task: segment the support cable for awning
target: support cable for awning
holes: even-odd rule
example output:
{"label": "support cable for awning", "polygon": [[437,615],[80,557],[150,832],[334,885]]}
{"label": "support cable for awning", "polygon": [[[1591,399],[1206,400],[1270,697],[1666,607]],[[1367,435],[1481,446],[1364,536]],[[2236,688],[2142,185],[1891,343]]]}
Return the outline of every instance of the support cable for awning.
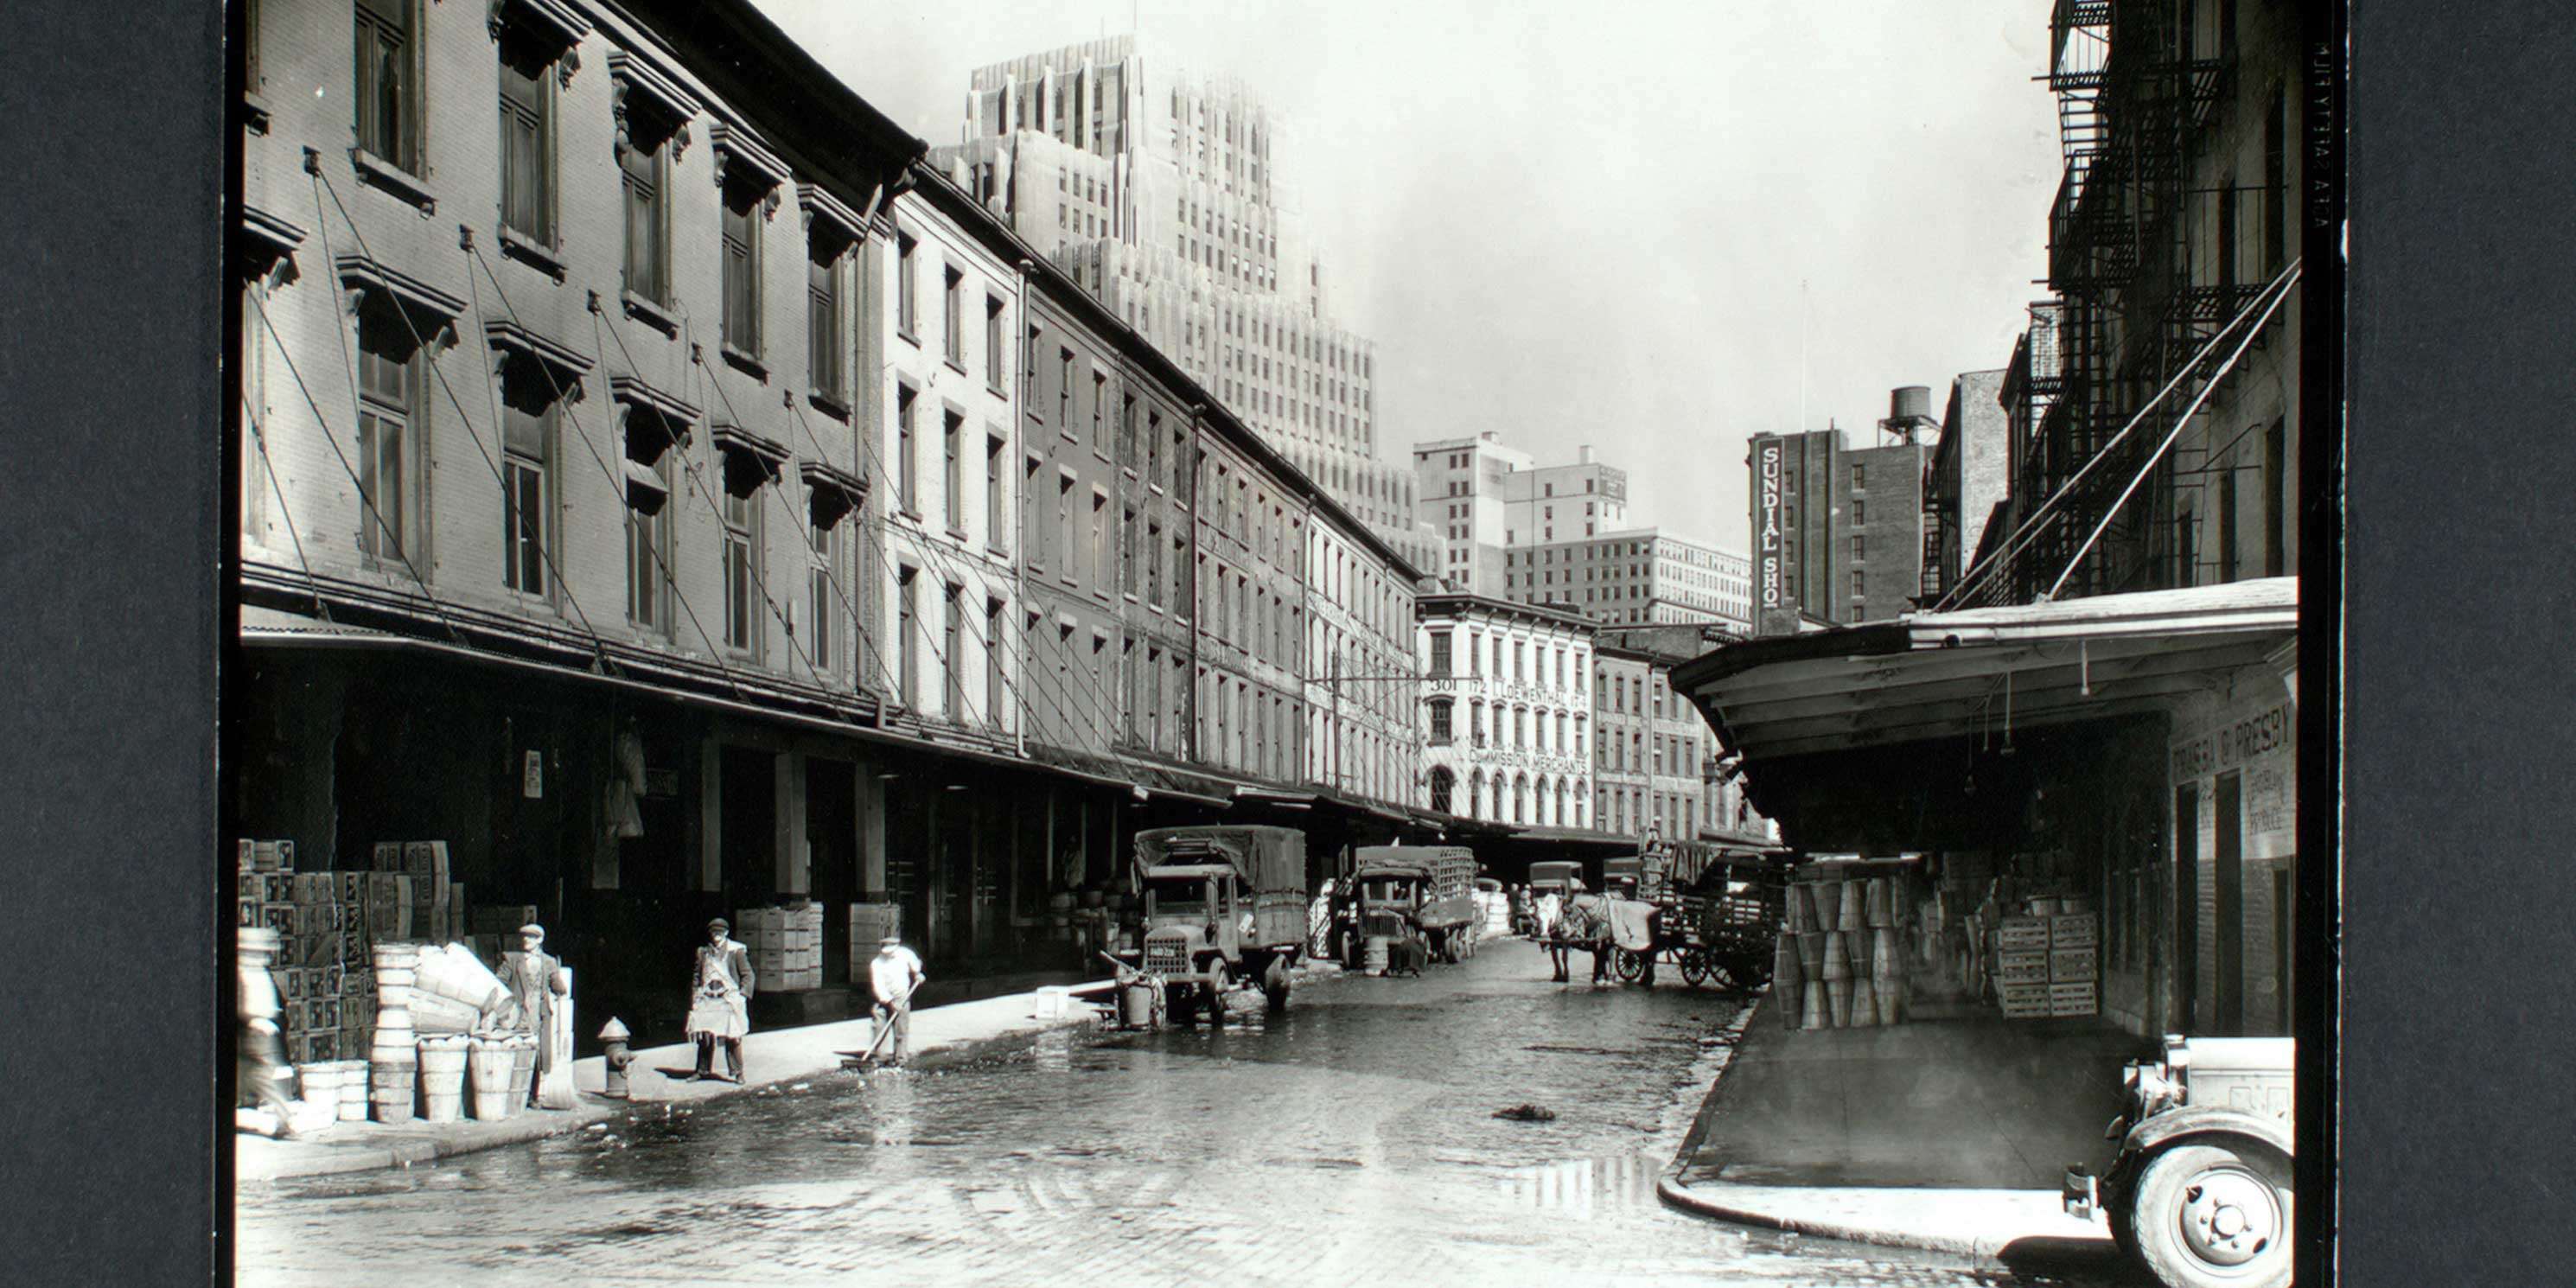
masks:
{"label": "support cable for awning", "polygon": [[2054,597],[2133,494],[2139,488],[2217,386],[2240,359],[2288,296],[2288,289],[2300,275],[2300,261],[2293,261],[2283,274],[2280,287],[2253,325],[2247,328],[2234,349],[2205,383],[2158,445],[2101,518],[2050,587],[2046,597]]}
{"label": "support cable for awning", "polygon": [[[752,561],[753,581],[764,605],[784,629],[792,657],[803,662],[821,690],[829,694],[834,688],[798,644],[792,627],[767,591],[766,557]],[[706,491],[698,465],[683,459],[677,472],[688,481],[690,490],[708,503],[720,531],[729,531],[721,505]],[[617,344],[629,371],[640,373],[643,369],[617,329],[601,321],[596,325]],[[735,424],[743,424],[726,398],[726,408],[729,415],[736,415]],[[710,378],[720,399],[725,397],[723,389]],[[721,663],[722,649],[713,651]],[[600,311],[594,308],[594,319],[601,317]]]}
{"label": "support cable for awning", "polygon": [[[423,335],[410,310],[397,304],[391,311],[400,318],[413,341],[415,352],[436,380],[506,500],[510,483],[465,411],[440,365],[429,352],[428,338]],[[316,213],[326,257],[336,266],[337,260],[330,248],[327,218],[321,217],[320,194],[327,192],[357,243],[361,256],[374,265],[380,263],[321,166],[307,163],[316,188]],[[550,580],[561,593],[590,642],[595,664],[605,671],[612,669],[601,641],[544,541],[536,543]],[[353,400],[358,398],[354,356],[348,357]],[[342,336],[345,351],[347,327],[334,327]],[[393,533],[399,548],[401,534]]]}
{"label": "support cable for awning", "polygon": [[281,518],[287,530],[297,561],[323,620],[335,624],[303,548],[286,494],[279,479],[261,427],[261,418],[252,408],[249,394],[246,388],[242,395],[244,422],[252,439],[272,491],[277,498]]}
{"label": "support cable for awning", "polygon": [[[1956,585],[1932,606],[1935,612],[1964,607],[1971,597],[2000,585],[1999,578],[2014,567],[2021,553],[2039,537],[2041,527],[2110,454],[2225,341],[2259,311],[2266,320],[2299,273],[2301,261],[2295,259],[2193,354],[2082,466],[2015,527],[2006,541],[1968,571]],[[2216,384],[2216,375],[2204,383],[2203,394]]]}
{"label": "support cable for awning", "polygon": [[[267,312],[264,300],[254,295],[253,301],[263,327],[277,345],[280,357],[312,412],[322,436],[342,466],[369,518],[388,532],[392,532],[330,427],[329,418],[324,414]],[[393,541],[394,556],[401,562],[433,613],[459,645],[466,644],[465,637],[445,611],[445,607],[411,560],[402,543]],[[290,516],[281,507],[281,517],[288,518],[290,534],[295,532]],[[295,544],[300,551],[300,536],[295,536]],[[309,565],[306,576],[311,580]]]}
{"label": "support cable for awning", "polygon": [[[680,587],[680,582],[658,542],[646,541],[645,545],[662,577],[664,588],[695,628],[729,690],[746,701],[750,699]],[[608,478],[613,491],[623,494],[624,478],[607,463],[574,409],[576,400],[565,398],[566,390],[551,364],[540,362],[535,365],[544,376],[556,403],[572,422],[573,436],[582,443],[586,453]],[[466,253],[493,283],[496,295],[512,324],[526,329],[499,280],[482,256],[479,245],[467,244]],[[469,269],[468,277],[473,306],[479,322],[481,311],[479,292]]]}
{"label": "support cable for awning", "polygon": [[[1109,713],[1109,698],[1094,681],[1077,691],[1074,680],[1061,677],[1038,665],[1027,649],[1022,654],[1023,671],[1034,669],[1038,677],[1054,686],[1059,703],[1067,715],[1092,726],[1104,746],[1114,745],[1114,722]],[[961,586],[967,580],[959,568],[950,562],[937,542],[925,535],[913,546],[921,562],[931,565],[944,582],[954,579]],[[855,438],[878,478],[900,479],[876,452],[871,434],[859,434]],[[1037,602],[1023,593],[1022,602],[1013,609],[1014,615],[1028,613]],[[881,542],[881,555],[891,564],[901,563],[891,554],[890,542]],[[1067,665],[1063,671],[1079,674],[1088,683],[1088,669]],[[1091,714],[1085,714],[1081,700],[1084,693],[1092,694]],[[1015,688],[1013,694],[1024,700],[1036,690]],[[891,363],[880,362],[877,374],[880,381]],[[1021,499],[1023,506],[1033,503],[1024,486]],[[1026,558],[1025,541],[1018,557]]]}

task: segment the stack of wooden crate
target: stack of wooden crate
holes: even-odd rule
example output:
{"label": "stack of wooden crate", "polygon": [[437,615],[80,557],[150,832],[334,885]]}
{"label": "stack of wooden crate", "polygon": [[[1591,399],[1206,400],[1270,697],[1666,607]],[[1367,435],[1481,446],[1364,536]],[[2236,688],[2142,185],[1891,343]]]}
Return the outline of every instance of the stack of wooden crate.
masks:
{"label": "stack of wooden crate", "polygon": [[821,987],[820,950],[822,905],[807,901],[779,907],[742,910],[737,913],[735,933],[749,950],[759,991],[808,991]]}
{"label": "stack of wooden crate", "polygon": [[2060,913],[2049,917],[2049,1014],[2057,1016],[2087,1016],[2099,1013],[2098,962],[2099,928],[2095,913]]}
{"label": "stack of wooden crate", "polygon": [[869,961],[875,956],[884,937],[901,934],[901,905],[897,903],[854,903],[849,907],[849,948],[851,977],[854,982],[865,977]]}
{"label": "stack of wooden crate", "polygon": [[2040,916],[2017,916],[2004,918],[1997,929],[1994,974],[1996,992],[2003,1014],[2009,1018],[2040,1018],[2051,1014],[2050,920]]}

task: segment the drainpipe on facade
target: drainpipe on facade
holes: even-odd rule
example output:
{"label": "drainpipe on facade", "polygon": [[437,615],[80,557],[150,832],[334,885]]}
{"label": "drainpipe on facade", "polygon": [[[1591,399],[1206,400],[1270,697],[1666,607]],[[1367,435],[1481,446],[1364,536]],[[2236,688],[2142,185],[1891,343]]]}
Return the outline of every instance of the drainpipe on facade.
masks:
{"label": "drainpipe on facade", "polygon": [[1204,628],[1204,615],[1197,594],[1199,582],[1197,566],[1201,540],[1200,479],[1204,454],[1202,443],[1206,406],[1201,403],[1191,406],[1190,456],[1186,462],[1188,473],[1188,503],[1192,522],[1185,566],[1188,574],[1188,602],[1191,622],[1188,704],[1184,727],[1188,740],[1188,758],[1195,762],[1203,760],[1199,737],[1199,705],[1201,640]]}
{"label": "drainpipe on facade", "polygon": [[[1018,601],[1006,618],[1022,619],[1030,607],[1026,573],[1027,539],[1026,511],[1030,501],[1025,486],[1016,487],[1017,503],[1013,506],[1014,540],[1013,578]],[[1022,354],[1013,377],[1015,391],[1011,441],[1024,449],[1024,429],[1034,349]],[[1026,728],[1029,721],[1029,685],[1025,670],[1028,660],[1024,650],[1021,657],[1021,673],[1013,687],[1017,697],[1018,717],[1013,724],[1015,756],[1026,762]],[[1034,266],[1031,260],[1017,260],[1015,276],[1016,306],[1012,322],[1014,339],[1025,345],[1028,316],[1028,280]],[[1001,633],[1007,636],[1015,632],[1015,620],[1000,622]],[[1017,458],[1003,463],[1008,472],[1020,473]],[[1026,638],[1025,630],[1016,632]]]}

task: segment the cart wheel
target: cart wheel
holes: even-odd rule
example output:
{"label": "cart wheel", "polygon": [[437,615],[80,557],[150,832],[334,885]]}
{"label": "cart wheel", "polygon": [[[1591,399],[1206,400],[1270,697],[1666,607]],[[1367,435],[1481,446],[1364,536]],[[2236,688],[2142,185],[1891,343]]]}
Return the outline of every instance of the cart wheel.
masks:
{"label": "cart wheel", "polygon": [[1646,960],[1642,954],[1623,949],[1617,949],[1612,963],[1617,978],[1623,982],[1635,982],[1641,979],[1644,973]]}
{"label": "cart wheel", "polygon": [[1694,949],[1684,953],[1680,963],[1680,969],[1686,983],[1695,988],[1705,986],[1710,974],[1710,963],[1704,951]]}
{"label": "cart wheel", "polygon": [[2284,1288],[2292,1276],[2292,1182],[2288,1162],[2253,1142],[2209,1143],[2205,1140],[2171,1147],[2151,1160],[2140,1175],[2129,1214],[2139,1256],[2160,1281],[2175,1288]]}

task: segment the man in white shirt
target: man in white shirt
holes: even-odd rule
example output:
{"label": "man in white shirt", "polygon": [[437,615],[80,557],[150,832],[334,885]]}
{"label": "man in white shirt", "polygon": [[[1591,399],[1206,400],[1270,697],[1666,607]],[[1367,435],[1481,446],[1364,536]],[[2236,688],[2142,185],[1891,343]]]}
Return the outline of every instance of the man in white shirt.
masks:
{"label": "man in white shirt", "polygon": [[899,936],[889,935],[882,939],[879,952],[869,965],[874,1002],[873,1013],[881,1033],[890,1030],[890,1045],[883,1054],[888,1063],[900,1067],[908,1058],[908,1036],[912,994],[925,979],[921,959],[901,943]]}

